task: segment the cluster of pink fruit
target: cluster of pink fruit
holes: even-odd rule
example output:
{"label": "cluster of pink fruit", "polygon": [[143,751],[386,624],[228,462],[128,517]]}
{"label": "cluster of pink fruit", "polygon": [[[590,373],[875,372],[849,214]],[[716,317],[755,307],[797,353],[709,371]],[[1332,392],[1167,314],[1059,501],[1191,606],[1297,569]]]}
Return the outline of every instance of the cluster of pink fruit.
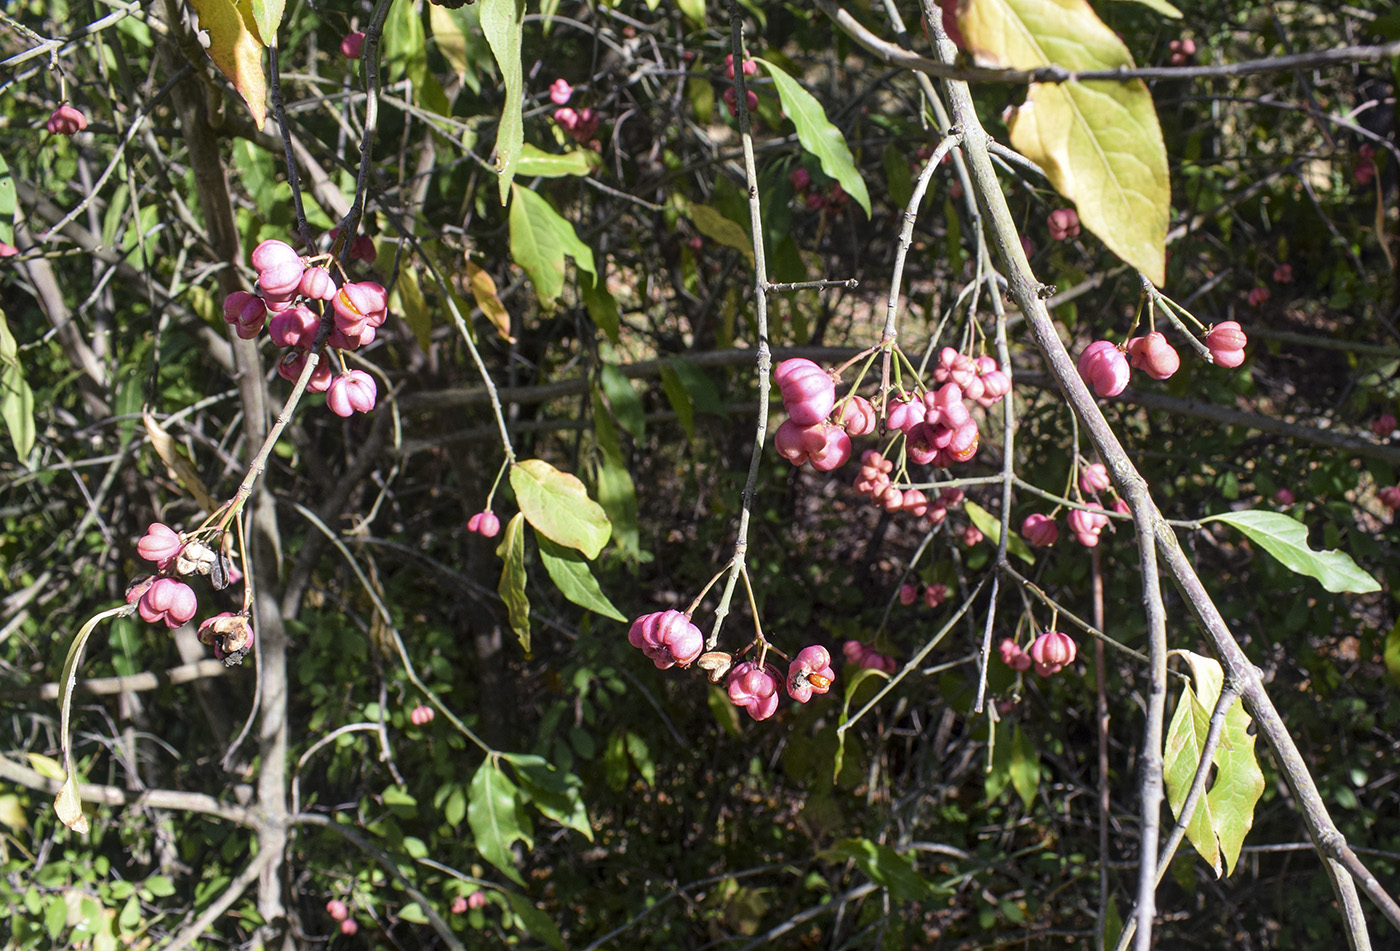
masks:
{"label": "cluster of pink fruit", "polygon": [[[300,376],[320,332],[321,319],[308,304],[330,302],[334,325],[325,342],[327,347],[339,350],[354,350],[373,341],[388,312],[385,288],[374,282],[346,282],[338,288],[328,269],[308,266],[306,261],[287,243],[272,238],[256,246],[250,259],[258,272],[259,295],[238,290],[224,299],[223,316],[242,339],[255,339],[266,325],[274,344],[286,350],[277,367],[279,375],[294,383]],[[327,406],[340,417],[372,411],[377,399],[377,386],[373,377],[363,370],[348,370],[336,376],[325,361],[318,364],[308,383],[309,392],[326,392]]]}
{"label": "cluster of pink fruit", "polygon": [[[159,574],[136,579],[128,588],[125,598],[128,604],[136,603],[139,616],[148,623],[165,623],[168,628],[176,628],[190,621],[198,611],[198,602],[192,587],[176,578],[197,575],[209,576],[214,587],[219,590],[238,580],[237,572],[222,551],[216,551],[196,538],[186,538],[161,522],[149,524],[147,533],[137,543],[139,557],[155,564]],[[240,664],[254,644],[254,631],[246,613],[223,612],[207,619],[198,628],[199,640],[214,649],[216,657],[229,666]]]}
{"label": "cluster of pink fruit", "polygon": [[600,125],[600,118],[591,107],[585,107],[577,110],[567,105],[573,94],[573,89],[569,83],[562,78],[558,78],[549,86],[549,95],[552,102],[559,107],[553,114],[553,118],[563,131],[578,142],[596,150],[598,144],[594,139]]}
{"label": "cluster of pink fruit", "polygon": [[431,722],[435,717],[435,712],[432,707],[425,705],[420,705],[413,708],[409,714],[409,719],[412,724],[416,726],[424,726]]}
{"label": "cluster of pink fruit", "polygon": [[824,208],[831,211],[839,210],[849,202],[849,196],[839,182],[833,182],[828,192],[824,195],[813,187],[810,173],[805,168],[799,167],[789,172],[789,179],[797,196],[802,198],[807,208],[813,212]]}
{"label": "cluster of pink fruit", "polygon": [[900,586],[898,597],[901,604],[907,606],[914,604],[921,596],[928,608],[935,608],[945,601],[948,593],[947,586],[941,583],[926,586],[922,590],[916,585],[907,583]]}
{"label": "cluster of pink fruit", "polygon": [[[738,116],[736,87],[731,85],[723,92],[722,97],[732,117]],[[745,57],[742,63],[742,70],[745,77],[757,75],[757,63],[749,59],[746,51]],[[757,96],[753,90],[746,87],[746,100],[748,111],[752,114],[758,104]],[[725,57],[726,71],[726,76],[732,82],[735,78],[734,54],[730,53]]]}
{"label": "cluster of pink fruit", "polygon": [[1050,236],[1054,241],[1065,241],[1077,237],[1081,231],[1081,223],[1076,210],[1072,208],[1055,209],[1049,213],[1047,220]]}
{"label": "cluster of pink fruit", "polygon": [[[1102,398],[1118,396],[1126,389],[1131,375],[1130,367],[1142,370],[1157,380],[1166,380],[1180,368],[1180,357],[1162,333],[1153,331],[1143,336],[1131,338],[1125,347],[1121,348],[1107,340],[1099,340],[1089,345],[1082,353],[1078,363],[1079,376]],[[1238,367],[1244,361],[1244,349],[1249,341],[1237,321],[1226,321],[1213,326],[1206,335],[1205,345],[1217,365],[1229,368]]]}
{"label": "cluster of pink fruit", "polygon": [[779,453],[795,465],[809,462],[820,471],[829,471],[843,465],[851,456],[851,437],[873,432],[877,423],[874,407],[865,398],[853,395],[843,402],[839,423],[827,422],[835,407],[835,383],[831,376],[812,361],[800,357],[781,362],[773,372],[789,416],[775,432],[775,443]]}
{"label": "cluster of pink fruit", "polygon": [[330,899],[326,904],[326,910],[332,919],[338,922],[341,933],[346,936],[354,936],[358,930],[358,925],[354,918],[349,917],[349,909],[345,902],[338,899]]}
{"label": "cluster of pink fruit", "polygon": [[891,675],[896,671],[897,665],[893,657],[882,653],[873,647],[855,640],[848,640],[843,645],[843,655],[850,665],[863,669],[875,669]]}
{"label": "cluster of pink fruit", "polygon": [[450,907],[452,914],[464,914],[469,910],[475,910],[484,907],[487,902],[487,897],[484,892],[477,890],[468,895],[455,897]]}
{"label": "cluster of pink fruit", "polygon": [[762,720],[772,716],[780,701],[780,686],[784,686],[792,699],[805,703],[815,694],[826,694],[835,679],[827,649],[816,645],[805,647],[790,662],[786,678],[774,663],[765,663],[761,666],[751,661],[734,662],[729,654],[718,651],[702,654],[705,638],[686,613],[674,610],[650,613],[636,619],[629,629],[629,643],[643,651],[659,670],[676,666],[687,667],[698,661],[714,684],[727,676],[727,693],[732,703],[745,709],[754,720]]}
{"label": "cluster of pink fruit", "polygon": [[999,646],[1000,659],[1009,667],[1018,672],[1023,672],[1034,666],[1035,672],[1043,678],[1057,673],[1073,662],[1077,654],[1077,648],[1073,639],[1061,632],[1047,631],[1036,638],[1028,651],[1022,648],[1011,639],[1004,639]]}
{"label": "cluster of pink fruit", "polygon": [[501,527],[499,517],[493,512],[488,509],[473,515],[468,519],[467,528],[469,532],[479,534],[486,538],[494,538],[499,532]]}
{"label": "cluster of pink fruit", "polygon": [[893,463],[874,450],[867,450],[862,456],[862,464],[854,483],[854,489],[869,496],[872,502],[890,513],[905,511],[916,517],[928,516],[931,524],[937,525],[945,519],[950,508],[960,503],[964,497],[962,490],[957,488],[944,488],[931,503],[924,492],[913,488],[901,490],[891,485],[890,474],[893,469]]}
{"label": "cluster of pink fruit", "polygon": [[1193,39],[1189,38],[1173,40],[1169,43],[1169,64],[1175,66],[1185,65],[1197,52],[1197,47]]}

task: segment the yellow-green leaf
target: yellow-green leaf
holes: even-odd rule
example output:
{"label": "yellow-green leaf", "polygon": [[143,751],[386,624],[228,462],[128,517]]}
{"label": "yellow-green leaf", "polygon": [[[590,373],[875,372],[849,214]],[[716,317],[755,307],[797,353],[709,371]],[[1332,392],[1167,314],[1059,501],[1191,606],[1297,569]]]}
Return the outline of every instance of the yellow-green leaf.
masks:
{"label": "yellow-green leaf", "polygon": [[591,249],[579,239],[571,223],[561,217],[543,197],[527,189],[513,188],[509,214],[510,246],[513,259],[527,272],[535,286],[537,296],[542,304],[549,305],[562,293],[566,255],[572,257],[580,269],[597,276]]}
{"label": "yellow-green leaf", "polygon": [[283,17],[285,5],[285,0],[251,0],[251,12],[260,38],[264,46],[271,47],[276,45],[276,34]]}
{"label": "yellow-green leaf", "polygon": [[683,210],[702,234],[719,244],[733,248],[741,252],[752,266],[754,260],[753,245],[748,233],[743,226],[726,217],[718,210],[710,206],[697,204],[687,204]]}
{"label": "yellow-green leaf", "polygon": [[405,267],[400,270],[398,280],[395,285],[395,293],[398,298],[398,306],[392,308],[402,315],[421,348],[426,352],[431,346],[432,317],[421,290],[416,272],[411,268]]}
{"label": "yellow-green leaf", "polygon": [[[1164,281],[1166,236],[1170,201],[1170,186],[1165,147],[1150,92],[1142,80],[1032,84],[1025,100],[1008,122],[1012,145],[1044,168],[1056,190],[1075,203],[1082,223],[1118,256],[1160,285]],[[1073,70],[1131,68],[1134,64],[1125,44],[1098,18],[1085,0],[964,0],[959,5],[959,25],[976,60],[982,64],[1023,69],[1055,64]]]}
{"label": "yellow-green leaf", "polygon": [[611,523],[600,505],[589,498],[583,484],[576,476],[559,470],[543,460],[531,459],[512,465],[509,477],[521,514],[539,532],[559,544],[580,550],[589,560],[596,558],[611,535]]}
{"label": "yellow-green leaf", "polygon": [[230,81],[244,99],[259,130],[264,127],[266,112],[266,82],[261,55],[265,45],[259,34],[257,21],[250,0],[189,0],[198,17],[200,28],[209,34],[208,54],[219,69]]}
{"label": "yellow-green leaf", "polygon": [[568,600],[579,606],[611,619],[624,623],[628,620],[605,595],[589,567],[576,550],[559,545],[542,535],[536,537],[542,562],[551,579]]}
{"label": "yellow-green leaf", "polygon": [[477,770],[470,784],[467,818],[476,842],[477,851],[517,884],[525,884],[515,865],[511,849],[513,842],[524,837],[516,812],[517,788],[492,757],[488,757]]}
{"label": "yellow-green leaf", "polygon": [[515,339],[510,332],[510,315],[500,298],[494,281],[490,274],[468,259],[465,266],[468,286],[478,306],[489,321],[495,328],[499,337],[508,342],[514,343]]}
{"label": "yellow-green leaf", "polygon": [[[1174,816],[1180,821],[1182,809],[1200,760],[1208,729],[1209,711],[1204,710],[1189,684],[1184,687],[1166,736],[1164,755],[1164,777],[1168,801]],[[1198,801],[1186,827],[1187,839],[1212,868],[1218,877],[1221,872],[1219,845],[1212,827],[1209,802],[1203,795]]]}
{"label": "yellow-green leaf", "polygon": [[495,158],[501,204],[506,205],[523,144],[523,77],[521,61],[522,27],[524,12],[524,0],[482,0],[480,14],[481,27],[498,65],[504,84],[504,105],[497,132]]}
{"label": "yellow-green leaf", "polygon": [[153,448],[166,466],[171,476],[192,496],[200,507],[209,512],[215,511],[218,504],[205,486],[192,462],[187,458],[171,436],[144,407],[142,417]]}
{"label": "yellow-green leaf", "polygon": [[547,153],[529,144],[524,144],[515,172],[522,176],[534,176],[548,178],[571,176],[584,176],[590,174],[599,163],[597,153],[587,149],[579,149],[561,154]]}
{"label": "yellow-green leaf", "polygon": [[530,608],[525,589],[526,583],[526,573],[524,565],[524,516],[518,512],[508,523],[496,553],[503,560],[503,567],[497,590],[507,608],[510,625],[527,655],[530,650]]}
{"label": "yellow-green leaf", "polygon": [[[1001,524],[1000,519],[973,502],[969,500],[964,503],[968,516],[973,523],[993,545],[999,545]],[[1013,531],[1008,534],[1008,550],[1028,564],[1034,564],[1035,559],[1028,545],[1020,535]]]}

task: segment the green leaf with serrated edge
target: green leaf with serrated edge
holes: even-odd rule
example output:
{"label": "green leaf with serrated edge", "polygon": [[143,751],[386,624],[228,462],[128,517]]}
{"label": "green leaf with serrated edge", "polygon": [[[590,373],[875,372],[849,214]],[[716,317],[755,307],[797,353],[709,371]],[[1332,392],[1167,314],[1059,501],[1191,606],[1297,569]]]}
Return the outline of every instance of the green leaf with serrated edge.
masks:
{"label": "green leaf with serrated edge", "polygon": [[251,0],[251,8],[253,19],[260,37],[265,46],[275,46],[277,32],[283,17],[285,0]]}
{"label": "green leaf with serrated edge", "polygon": [[[986,537],[992,545],[999,545],[1001,524],[999,519],[972,501],[966,499],[964,506],[971,521]],[[1007,547],[1010,552],[1029,564],[1034,564],[1035,559],[1028,545],[1020,535],[1014,531],[1009,533]]]}
{"label": "green leaf with serrated edge", "polygon": [[564,951],[564,944],[560,933],[550,917],[536,906],[527,896],[507,890],[502,890],[505,897],[522,928],[532,936],[557,951]]}
{"label": "green leaf with serrated edge", "polygon": [[794,125],[800,142],[806,151],[817,157],[825,174],[839,182],[848,195],[862,208],[868,219],[871,213],[871,204],[867,188],[857,169],[851,152],[841,132],[830,123],[821,104],[795,80],[774,64],[761,58],[754,58],[765,68],[775,84],[784,112]]}
{"label": "green leaf with serrated edge", "polygon": [[915,872],[912,861],[896,852],[888,846],[875,843],[863,838],[848,838],[837,841],[831,848],[818,854],[823,861],[834,863],[850,860],[873,882],[889,889],[891,897],[898,901],[918,901],[928,896],[930,889],[929,883]]}
{"label": "green leaf with serrated edge", "polygon": [[859,686],[867,680],[877,677],[889,680],[889,675],[880,670],[872,668],[861,668],[847,683],[837,727],[837,746],[834,756],[832,782],[838,782],[844,761],[845,730],[843,728],[848,721],[852,699]]}
{"label": "green leaf with serrated edge", "polygon": [[581,795],[582,781],[578,776],[558,769],[542,757],[534,754],[504,753],[500,756],[512,765],[521,789],[526,792],[532,805],[549,819],[583,834],[589,841],[593,841],[593,833]]}
{"label": "green leaf with serrated edge", "polygon": [[1384,645],[1383,657],[1386,668],[1395,683],[1400,684],[1400,620],[1387,634]]}
{"label": "green leaf with serrated edge", "polygon": [[17,457],[21,461],[27,459],[34,443],[36,434],[34,419],[34,398],[32,390],[24,377],[20,364],[16,363],[5,366],[0,372],[0,418],[4,421]]}
{"label": "green leaf with serrated edge", "polygon": [[580,550],[590,561],[596,558],[610,537],[612,525],[602,507],[589,498],[582,482],[575,476],[558,470],[544,460],[530,459],[511,466],[509,476],[521,513],[537,531],[559,544]]}
{"label": "green leaf with serrated edge", "polygon": [[1209,802],[1214,830],[1219,840],[1228,875],[1237,869],[1239,856],[1244,840],[1252,826],[1255,808],[1264,790],[1265,784],[1255,751],[1255,738],[1249,731],[1251,720],[1244,709],[1242,699],[1237,696],[1226,711],[1223,733],[1214,758],[1216,773],[1206,797]]}
{"label": "green leaf with serrated edge", "polygon": [[561,154],[548,153],[526,143],[522,148],[520,157],[516,167],[516,174],[525,177],[553,178],[571,176],[585,176],[591,174],[599,163],[596,153],[588,149],[581,149]]}
{"label": "green leaf with serrated edge", "polygon": [[266,81],[263,69],[262,55],[265,44],[259,36],[250,0],[189,0],[199,20],[200,29],[208,33],[209,42],[206,53],[244,99],[259,130],[263,129],[266,116]]}
{"label": "green leaf with serrated edge", "polygon": [[63,665],[59,681],[60,695],[60,744],[65,778],[55,801],[55,811],[64,825],[80,834],[86,834],[89,828],[87,819],[81,809],[76,772],[72,756],[72,727],[71,718],[72,696],[86,643],[98,624],[103,620],[132,612],[132,606],[124,605],[95,615],[82,626],[71,644]]}
{"label": "green leaf with serrated edge", "polygon": [[637,440],[643,439],[645,434],[645,425],[644,412],[641,399],[631,382],[618,368],[610,364],[603,364],[600,373],[600,384],[613,415],[619,425]]}
{"label": "green leaf with serrated edge", "polygon": [[1029,809],[1035,798],[1040,779],[1040,766],[1038,751],[1022,729],[1017,725],[1013,731],[1011,755],[1009,767],[1011,784],[1020,797],[1025,807]]}
{"label": "green leaf with serrated edge", "polygon": [[530,653],[530,607],[526,592],[526,573],[524,565],[524,515],[518,512],[508,523],[496,552],[503,562],[503,567],[497,590],[507,608],[510,625],[526,654]]}
{"label": "green leaf with serrated edge", "polygon": [[[1163,773],[1168,801],[1174,816],[1180,821],[1182,808],[1199,765],[1208,729],[1209,711],[1204,710],[1188,683],[1183,690],[1165,739]],[[1219,877],[1221,871],[1219,845],[1213,829],[1208,799],[1204,796],[1199,799],[1186,827],[1186,837]]]}
{"label": "green leaf with serrated edge", "polygon": [[1164,0],[1128,0],[1147,7],[1157,12],[1170,19],[1180,19],[1184,16],[1179,9]]}
{"label": "green leaf with serrated edge", "polygon": [[585,561],[574,549],[559,545],[537,532],[536,539],[544,567],[556,586],[570,602],[600,615],[622,622],[628,621],[604,594]]}
{"label": "green leaf with serrated edge", "polygon": [[693,440],[696,436],[694,421],[694,410],[689,393],[675,370],[666,364],[662,364],[659,369],[663,390],[688,439]]}
{"label": "green leaf with serrated edge", "polygon": [[524,838],[516,814],[516,787],[492,758],[488,757],[477,770],[470,784],[467,817],[474,837],[477,850],[484,858],[518,884],[525,884],[514,864],[511,846],[516,840]]}
{"label": "green leaf with serrated edge", "polygon": [[516,187],[512,192],[513,197],[509,214],[511,256],[530,276],[542,304],[548,305],[558,298],[562,291],[566,256],[572,257],[579,268],[597,277],[591,249],[578,238],[573,226],[556,212],[546,199],[530,190]]}
{"label": "green leaf with serrated edge", "polygon": [[1205,522],[1219,521],[1235,527],[1292,571],[1317,579],[1329,593],[1367,593],[1380,590],[1380,586],[1374,578],[1357,566],[1350,556],[1335,550],[1317,552],[1310,549],[1307,543],[1307,527],[1283,513],[1255,510],[1247,510],[1211,516],[1200,521]]}
{"label": "green leaf with serrated edge", "polygon": [[[1165,242],[1170,207],[1170,185],[1166,151],[1150,91],[1141,79],[1118,82],[1075,82],[1030,85],[1025,103],[1007,121],[1012,145],[1043,168],[1057,192],[1075,203],[1081,222],[1118,256],[1160,285],[1164,282]],[[980,65],[1027,69],[1054,64],[1073,70],[1133,68],[1132,56],[1117,35],[1098,18],[1085,0],[963,0],[958,7],[958,22],[969,50]]]}
{"label": "green leaf with serrated edge", "polygon": [[501,204],[505,206],[512,190],[512,183],[523,145],[523,75],[521,59],[522,26],[525,9],[524,0],[481,0],[480,7],[481,28],[499,68],[504,85],[504,105],[497,132],[495,159]]}

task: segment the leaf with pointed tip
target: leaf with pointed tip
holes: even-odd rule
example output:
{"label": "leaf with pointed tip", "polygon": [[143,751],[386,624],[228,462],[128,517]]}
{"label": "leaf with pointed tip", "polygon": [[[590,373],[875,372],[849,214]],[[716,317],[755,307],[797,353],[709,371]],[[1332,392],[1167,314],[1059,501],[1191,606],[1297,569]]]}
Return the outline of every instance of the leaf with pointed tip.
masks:
{"label": "leaf with pointed tip", "polygon": [[71,719],[72,697],[86,644],[98,624],[108,618],[132,613],[133,608],[127,604],[95,615],[84,623],[73,640],[65,659],[59,680],[60,698],[60,747],[62,751],[64,776],[63,784],[55,800],[55,811],[65,826],[81,834],[88,833],[88,821],[81,808],[75,764],[72,755],[72,724]]}
{"label": "leaf with pointed tip", "polygon": [[[964,506],[971,521],[993,545],[999,545],[1001,525],[1000,519],[970,500],[965,500]],[[1034,564],[1035,559],[1028,545],[1019,534],[1013,531],[1008,533],[1007,549],[1028,564]]]}
{"label": "leaf with pointed tip", "polygon": [[1246,510],[1211,516],[1201,522],[1219,521],[1238,529],[1293,572],[1315,578],[1329,592],[1368,593],[1380,590],[1380,585],[1373,577],[1356,565],[1349,555],[1336,550],[1314,551],[1307,545],[1307,526],[1282,513],[1257,510]]}
{"label": "leaf with pointed tip", "polygon": [[521,513],[537,531],[559,544],[580,550],[590,561],[597,557],[611,535],[611,524],[602,507],[589,498],[582,482],[573,475],[559,470],[543,460],[531,459],[510,466],[509,479]]}
{"label": "leaf with pointed tip", "polygon": [[497,131],[495,158],[501,204],[506,205],[523,147],[523,74],[521,58],[524,9],[524,0],[480,0],[480,26],[498,66],[504,85],[504,105]]}
{"label": "leaf with pointed tip", "polygon": [[517,187],[512,190],[513,198],[509,213],[510,245],[512,257],[528,274],[535,286],[536,294],[542,304],[550,305],[562,294],[566,255],[573,258],[579,268],[597,277],[592,250],[579,239],[572,225],[555,211],[545,198],[527,189]]}
{"label": "leaf with pointed tip", "polygon": [[251,0],[251,12],[259,35],[264,46],[271,47],[276,46],[276,35],[284,14],[285,0]]}
{"label": "leaf with pointed tip", "polygon": [[516,813],[517,789],[492,757],[488,757],[475,773],[469,787],[469,801],[467,816],[478,852],[514,882],[523,885],[523,879],[515,866],[511,846],[516,840],[524,838]]}
{"label": "leaf with pointed tip", "polygon": [[524,515],[518,512],[508,523],[496,553],[503,561],[503,568],[497,590],[507,608],[510,625],[527,655],[530,651],[530,605],[525,591],[526,577],[524,562]]}
{"label": "leaf with pointed tip", "polygon": [[247,104],[258,129],[263,130],[266,116],[266,82],[262,61],[262,52],[266,45],[259,35],[258,26],[250,0],[189,0],[199,20],[200,28],[209,34],[208,54],[215,64],[234,86]]}
{"label": "leaf with pointed tip", "polygon": [[586,562],[576,550],[557,544],[537,531],[536,538],[543,564],[551,579],[568,600],[579,606],[611,619],[624,623],[629,621],[604,594]]}

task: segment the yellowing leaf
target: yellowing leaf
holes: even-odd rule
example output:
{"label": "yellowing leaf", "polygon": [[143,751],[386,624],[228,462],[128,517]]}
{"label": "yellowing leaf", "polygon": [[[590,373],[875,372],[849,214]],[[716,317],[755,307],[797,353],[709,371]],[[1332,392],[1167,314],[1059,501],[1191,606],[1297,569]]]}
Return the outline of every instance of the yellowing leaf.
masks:
{"label": "yellowing leaf", "polygon": [[183,453],[170,435],[147,410],[143,408],[142,417],[153,448],[166,466],[170,474],[196,501],[203,510],[212,512],[218,505],[206,488],[193,464]]}
{"label": "yellowing leaf", "polygon": [[576,476],[559,470],[541,459],[529,459],[514,465],[509,469],[509,480],[522,515],[538,532],[559,544],[580,550],[590,561],[596,558],[611,535],[611,524],[602,507],[589,498],[583,484]]}
{"label": "yellowing leaf", "polygon": [[716,209],[707,205],[689,204],[685,208],[685,212],[702,234],[719,244],[734,248],[741,251],[752,266],[754,260],[753,243],[743,226],[726,217]]}
{"label": "yellowing leaf", "polygon": [[[1170,187],[1165,148],[1151,95],[1142,80],[1033,84],[1008,123],[1012,145],[1044,168],[1054,188],[1075,203],[1081,220],[1112,252],[1159,284],[1164,281],[1166,235],[1169,213]],[[959,26],[978,63],[1022,69],[1056,64],[1075,71],[1133,67],[1131,55],[1118,37],[1094,13],[1085,0],[965,0],[959,6]]]}
{"label": "yellowing leaf", "polygon": [[477,305],[495,328],[499,336],[507,342],[514,343],[515,339],[510,332],[510,315],[498,295],[497,288],[491,275],[467,258],[465,265],[469,288]]}
{"label": "yellowing leaf", "polygon": [[198,17],[200,27],[209,34],[208,55],[246,101],[258,130],[264,127],[266,113],[266,83],[261,54],[266,44],[260,38],[258,25],[250,0],[189,0]]}

